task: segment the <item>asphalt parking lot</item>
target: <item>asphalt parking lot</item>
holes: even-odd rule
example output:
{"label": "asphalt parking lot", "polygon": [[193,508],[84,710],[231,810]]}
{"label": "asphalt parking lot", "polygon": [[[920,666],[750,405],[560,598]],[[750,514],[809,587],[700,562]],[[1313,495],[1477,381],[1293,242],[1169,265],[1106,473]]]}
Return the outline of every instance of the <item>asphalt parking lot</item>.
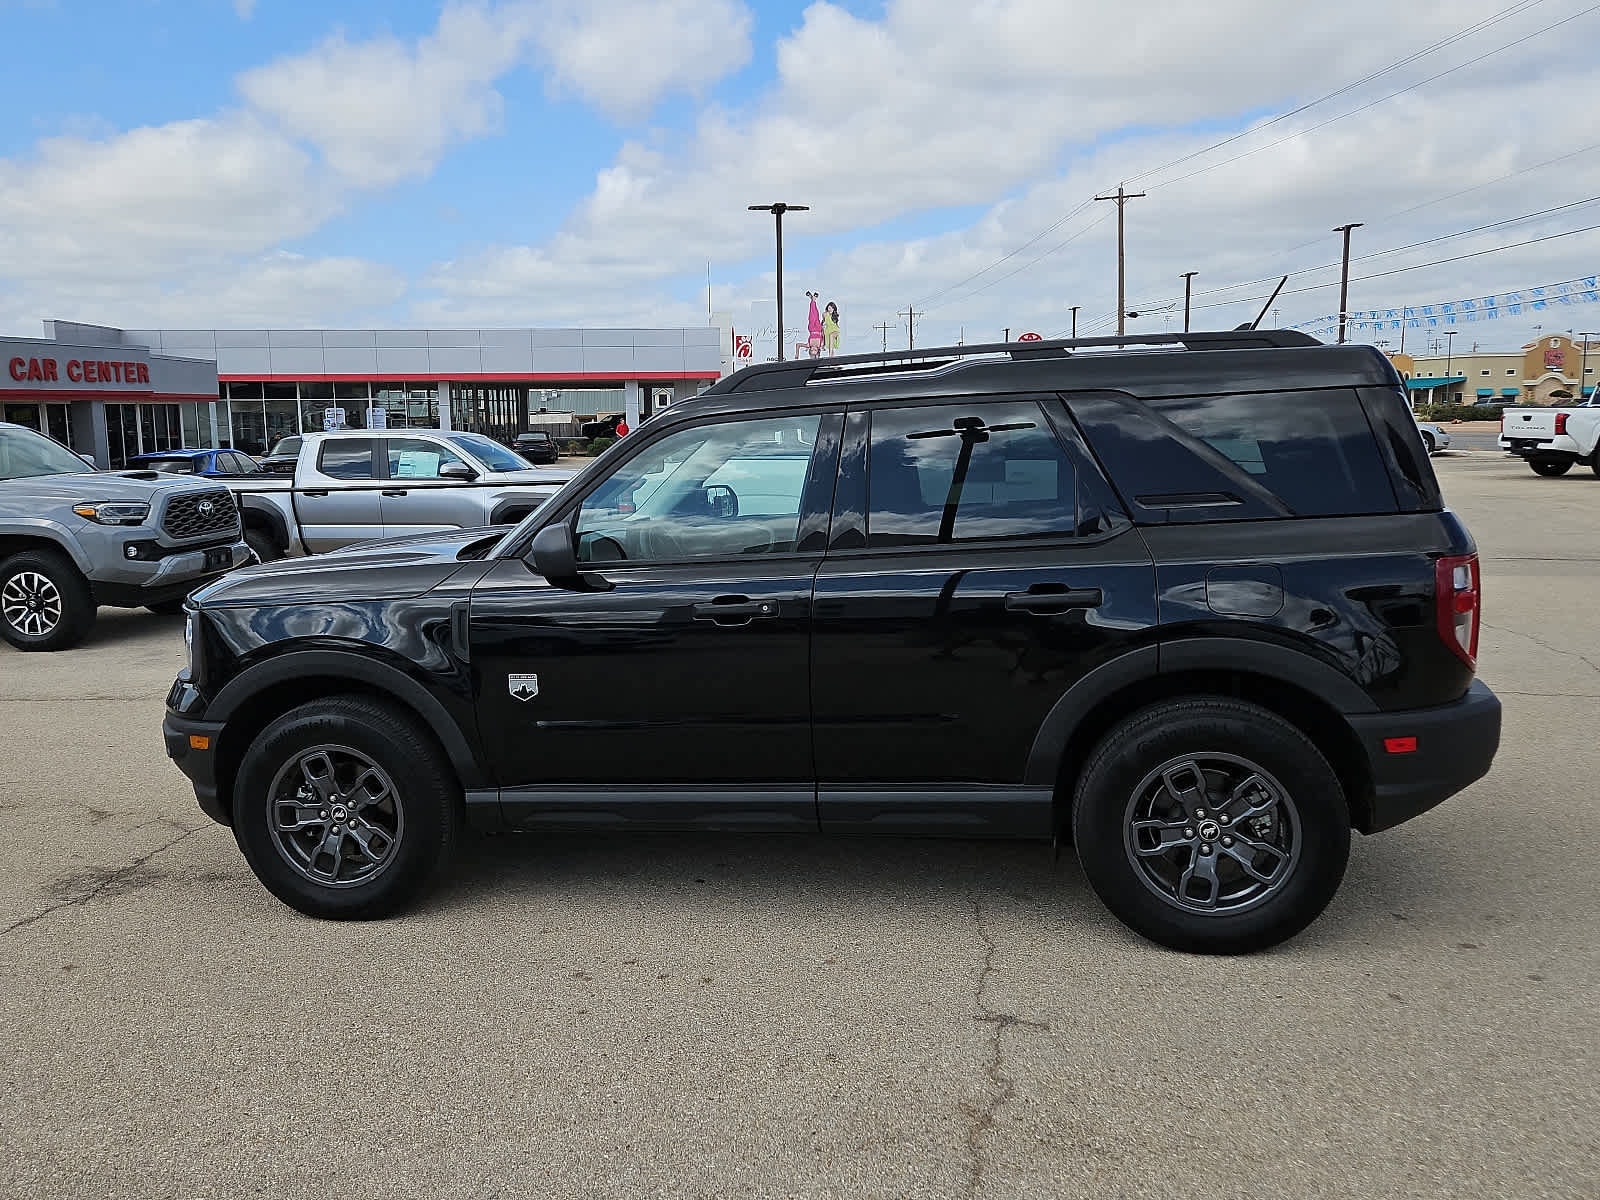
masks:
{"label": "asphalt parking lot", "polygon": [[298,917],[256,885],[226,830],[205,821],[159,743],[160,703],[182,656],[179,621],[109,610],[85,648],[54,656],[0,653],[0,1025],[0,1195],[22,1197],[399,1196],[1592,1197],[1600,1193],[1600,871],[1600,754],[1593,716],[1600,693],[1600,626],[1595,603],[1600,482],[1586,470],[1548,480],[1492,453],[1439,458],[1447,496],[1479,538],[1487,598],[1480,671],[1506,703],[1501,755],[1489,779],[1408,826],[1356,843],[1344,887],[1323,919],[1287,947],[1245,960],[1187,958],[1137,941],[1099,906],[1074,862],[1033,845],[706,838],[475,840],[425,908],[385,923],[339,926]]}

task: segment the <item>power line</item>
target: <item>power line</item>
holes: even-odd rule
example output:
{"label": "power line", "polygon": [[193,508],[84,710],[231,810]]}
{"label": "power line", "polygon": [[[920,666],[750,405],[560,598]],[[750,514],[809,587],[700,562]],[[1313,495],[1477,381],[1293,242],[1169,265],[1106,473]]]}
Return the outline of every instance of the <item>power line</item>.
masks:
{"label": "power line", "polygon": [[[1187,154],[1133,176],[1135,181],[1163,172],[1183,163],[1227,145],[1242,138],[1258,133],[1265,128],[1322,104],[1364,84],[1420,59],[1465,38],[1546,2],[1548,0],[1523,0],[1464,30],[1429,45],[1379,70],[1292,110],[1263,124],[1254,126],[1222,140],[1204,149]],[[933,302],[973,281],[1013,258],[1018,254],[1077,216],[1090,206],[1093,201],[1085,201],[1014,249],[992,263],[958,282],[930,294],[917,302],[930,307]],[[1525,38],[1491,50],[1488,54],[1461,65],[1466,66],[1529,39]],[[1031,266],[1049,256],[1070,242],[1073,238],[1055,248],[1032,259],[1024,268]],[[1334,121],[1364,110],[1369,104],[1312,128],[1321,128]],[[1430,78],[1393,94],[1398,95],[1432,81]],[[1594,10],[1589,9],[1566,19],[1570,20]],[[1530,36],[1536,36],[1556,26],[1552,25]],[[1182,180],[1170,180],[1158,186],[1165,186]],[[1436,79],[1451,72],[1445,72],[1431,78]],[[1019,272],[1013,272],[1001,278],[1009,278]],[[1181,178],[1186,179],[1201,172],[1196,172]],[[1002,280],[993,280],[989,286]],[[1221,163],[1212,166],[1226,165]],[[1301,134],[1313,131],[1307,130]],[[1213,169],[1208,166],[1205,170]]]}
{"label": "power line", "polygon": [[1546,2],[1546,0],[1523,0],[1465,29],[1431,44],[1389,65],[1280,115],[1169,162],[1132,176],[1136,182],[1212,152],[1323,104],[1464,39]]}

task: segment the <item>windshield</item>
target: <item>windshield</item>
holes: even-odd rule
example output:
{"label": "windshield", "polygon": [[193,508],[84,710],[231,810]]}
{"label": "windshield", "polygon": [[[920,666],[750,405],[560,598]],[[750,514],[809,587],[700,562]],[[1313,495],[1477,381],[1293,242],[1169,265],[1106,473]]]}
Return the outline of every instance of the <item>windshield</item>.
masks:
{"label": "windshield", "polygon": [[0,481],[53,475],[88,473],[94,469],[72,452],[51,439],[33,431],[17,427],[0,427]]}
{"label": "windshield", "polygon": [[275,456],[297,456],[301,446],[301,439],[298,435],[282,439],[271,448],[270,455]]}
{"label": "windshield", "polygon": [[494,473],[503,473],[527,470],[529,464],[497,443],[482,435],[461,433],[448,436],[447,440],[470,453]]}
{"label": "windshield", "polygon": [[194,460],[190,458],[168,458],[166,459],[140,459],[138,465],[145,468],[155,470],[162,473],[179,474],[193,474],[197,468]]}

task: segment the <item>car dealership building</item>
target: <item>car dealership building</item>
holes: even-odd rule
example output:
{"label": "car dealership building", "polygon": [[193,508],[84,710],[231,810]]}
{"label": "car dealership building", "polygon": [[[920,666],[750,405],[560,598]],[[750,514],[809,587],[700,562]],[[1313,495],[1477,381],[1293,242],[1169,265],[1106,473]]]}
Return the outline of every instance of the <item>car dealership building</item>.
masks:
{"label": "car dealership building", "polygon": [[105,467],[120,467],[137,453],[176,448],[226,446],[261,454],[282,436],[331,428],[455,428],[506,438],[531,427],[557,428],[567,413],[573,422],[622,413],[632,425],[677,400],[694,395],[725,373],[727,331],[716,326],[660,329],[296,330],[131,330],[46,320],[44,339],[0,338],[0,419],[45,431]]}

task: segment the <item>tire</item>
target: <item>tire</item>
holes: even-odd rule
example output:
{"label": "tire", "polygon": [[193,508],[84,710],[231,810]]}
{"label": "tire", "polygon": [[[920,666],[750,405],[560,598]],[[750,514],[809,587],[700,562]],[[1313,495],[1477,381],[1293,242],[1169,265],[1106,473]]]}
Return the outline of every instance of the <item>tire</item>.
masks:
{"label": "tire", "polygon": [[97,607],[90,584],[74,564],[61,553],[51,550],[26,550],[0,561],[0,637],[22,651],[55,651],[69,648],[82,640],[94,623]]}
{"label": "tire", "polygon": [[244,531],[243,539],[256,556],[259,562],[266,563],[282,558],[283,554],[276,539],[266,531],[254,528],[248,528]]}
{"label": "tire", "polygon": [[1435,439],[1433,435],[1424,431],[1422,436],[1427,454],[1431,457],[1436,453]]}
{"label": "tire", "polygon": [[[305,703],[278,718],[257,736],[243,758],[236,783],[232,816],[234,835],[252,871],[275,897],[306,915],[335,919],[370,919],[385,916],[418,899],[450,852],[460,830],[461,788],[428,731],[411,717],[383,703],[347,695]],[[344,804],[356,822],[337,819]],[[357,792],[368,800],[365,807],[357,807]]]}
{"label": "tire", "polygon": [[148,612],[161,616],[174,616],[183,614],[185,601],[181,599],[145,606]]}
{"label": "tire", "polygon": [[1600,477],[1600,451],[1597,451],[1591,458],[1589,462],[1590,469],[1596,477]]}
{"label": "tire", "polygon": [[1529,464],[1534,473],[1543,477],[1557,477],[1565,475],[1574,466],[1573,461],[1569,459],[1534,458],[1529,460]]}
{"label": "tire", "polygon": [[[1338,889],[1348,861],[1351,831],[1348,804],[1337,776],[1313,743],[1298,730],[1262,707],[1222,698],[1203,697],[1163,703],[1135,714],[1105,737],[1088,760],[1074,797],[1073,834],[1085,875],[1103,902],[1128,928],[1161,945],[1191,953],[1238,954],[1267,949],[1299,933],[1321,913]],[[1225,794],[1240,798],[1215,807]],[[1254,776],[1260,791],[1245,783]]]}

